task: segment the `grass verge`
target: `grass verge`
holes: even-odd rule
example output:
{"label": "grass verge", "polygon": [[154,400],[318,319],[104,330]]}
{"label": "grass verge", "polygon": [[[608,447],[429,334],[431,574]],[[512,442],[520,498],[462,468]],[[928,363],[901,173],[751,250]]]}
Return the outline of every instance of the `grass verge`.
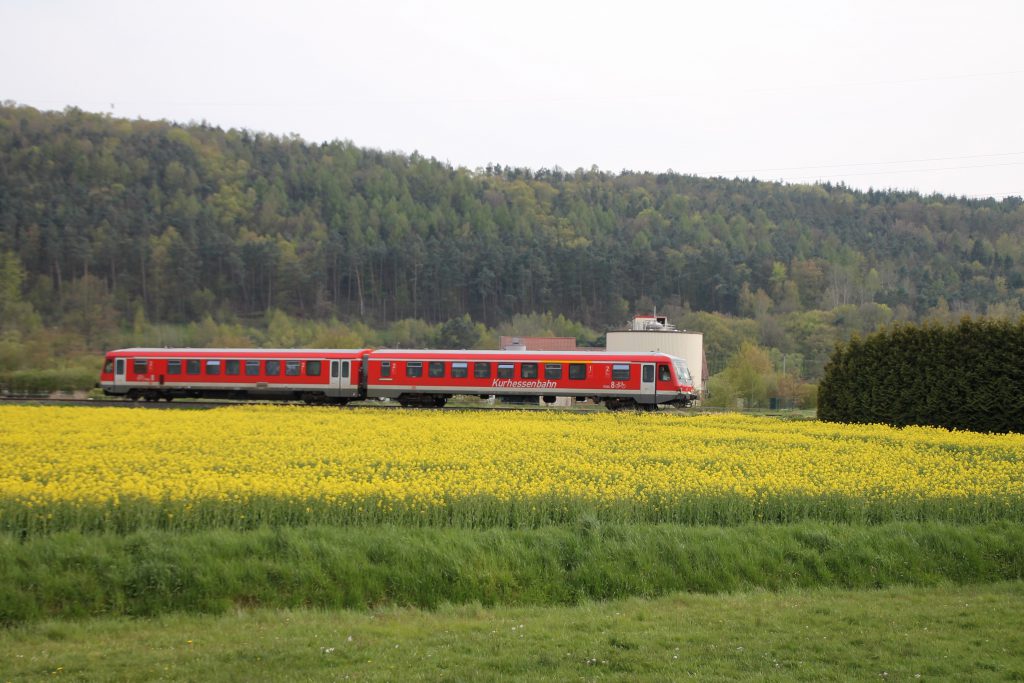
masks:
{"label": "grass verge", "polygon": [[12,535],[0,536],[0,622],[10,624],[51,617],[148,616],[177,612],[223,614],[239,606],[349,608],[363,609],[385,605],[433,608],[443,604],[554,605],[636,596],[651,597],[678,591],[717,593],[761,588],[774,591],[810,587],[871,588],[898,585],[968,584],[1024,578],[1024,527],[1004,521],[987,524],[899,523],[876,525],[831,525],[813,522],[729,527],[696,527],[677,525],[612,525],[592,521],[569,527],[482,530],[390,527],[315,527],[181,533],[152,531],[123,535],[62,533],[20,540]]}
{"label": "grass verge", "polygon": [[106,618],[74,622],[46,621],[0,630],[0,666],[4,680],[32,681],[59,677],[93,681],[192,680],[215,681],[256,680],[293,681],[318,680],[404,681],[467,680],[699,680],[726,681],[755,679],[772,681],[939,680],[1003,681],[1024,679],[1024,632],[1018,625],[1024,606],[1024,583],[853,591],[832,589],[714,595],[676,594],[656,599],[634,599],[549,608],[460,606],[428,611],[390,607],[369,612],[306,610],[237,610],[221,616],[169,615],[153,618]]}

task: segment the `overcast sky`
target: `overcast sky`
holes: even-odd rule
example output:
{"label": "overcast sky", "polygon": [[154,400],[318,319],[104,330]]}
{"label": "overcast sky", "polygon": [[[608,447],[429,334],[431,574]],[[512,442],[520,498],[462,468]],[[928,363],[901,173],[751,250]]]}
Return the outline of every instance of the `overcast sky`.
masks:
{"label": "overcast sky", "polygon": [[352,2],[80,1],[0,0],[0,98],[50,111],[72,106],[122,117],[192,121],[280,134],[296,133],[309,141],[347,139],[360,146],[420,154],[474,169],[493,163],[513,166],[644,170],[805,182],[825,180],[862,188],[896,188],[970,196],[1024,195],[1024,3],[1019,0],[927,1],[672,1]]}

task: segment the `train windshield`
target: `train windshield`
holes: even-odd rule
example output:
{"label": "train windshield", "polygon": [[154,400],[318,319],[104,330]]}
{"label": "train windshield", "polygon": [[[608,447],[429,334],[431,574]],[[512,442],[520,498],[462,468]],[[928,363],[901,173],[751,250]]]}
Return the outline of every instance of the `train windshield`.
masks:
{"label": "train windshield", "polygon": [[677,376],[682,384],[692,385],[692,378],[689,372],[686,364],[684,360],[678,359],[673,362],[674,364]]}

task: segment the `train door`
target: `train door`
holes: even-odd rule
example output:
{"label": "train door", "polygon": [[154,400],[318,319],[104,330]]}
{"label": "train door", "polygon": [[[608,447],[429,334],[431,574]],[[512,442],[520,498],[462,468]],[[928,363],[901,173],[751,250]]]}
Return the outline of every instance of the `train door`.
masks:
{"label": "train door", "polygon": [[115,360],[114,377],[114,388],[117,389],[124,387],[126,384],[126,358],[118,358]]}
{"label": "train door", "polygon": [[331,360],[331,380],[333,387],[339,391],[340,395],[345,396],[352,395],[351,361],[347,360]]}
{"label": "train door", "polygon": [[641,402],[656,402],[655,397],[656,390],[655,373],[655,364],[651,363],[643,363],[641,371]]}

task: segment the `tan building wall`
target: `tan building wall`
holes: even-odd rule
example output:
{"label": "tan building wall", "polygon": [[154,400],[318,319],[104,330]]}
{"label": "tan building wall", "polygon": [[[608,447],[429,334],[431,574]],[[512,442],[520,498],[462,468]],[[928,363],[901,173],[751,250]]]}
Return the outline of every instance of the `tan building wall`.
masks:
{"label": "tan building wall", "polygon": [[703,334],[698,332],[664,331],[609,331],[606,336],[607,352],[661,352],[682,358],[686,361],[688,368],[697,388],[703,393],[706,388],[707,375],[703,344]]}
{"label": "tan building wall", "polygon": [[501,336],[499,339],[499,349],[504,349],[515,344],[520,344],[524,346],[526,350],[535,351],[573,351],[577,350],[576,338],[572,337],[533,337]]}

